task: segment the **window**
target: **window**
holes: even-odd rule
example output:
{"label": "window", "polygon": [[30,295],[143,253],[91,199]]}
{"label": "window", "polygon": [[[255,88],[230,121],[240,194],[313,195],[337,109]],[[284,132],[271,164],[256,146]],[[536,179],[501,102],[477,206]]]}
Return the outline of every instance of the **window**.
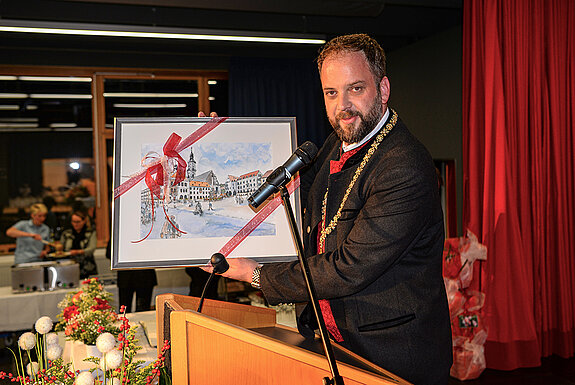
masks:
{"label": "window", "polygon": [[54,198],[58,224],[55,234],[67,225],[67,218],[74,204],[87,206],[95,221],[100,246],[104,246],[109,238],[113,159],[113,122],[115,117],[174,116],[196,116],[199,111],[217,111],[221,117],[228,115],[227,88],[227,72],[215,72],[175,70],[143,70],[99,68],[65,68],[0,66],[0,253],[12,253],[16,241],[6,236],[4,231],[18,220],[28,218],[27,207],[48,197]]}

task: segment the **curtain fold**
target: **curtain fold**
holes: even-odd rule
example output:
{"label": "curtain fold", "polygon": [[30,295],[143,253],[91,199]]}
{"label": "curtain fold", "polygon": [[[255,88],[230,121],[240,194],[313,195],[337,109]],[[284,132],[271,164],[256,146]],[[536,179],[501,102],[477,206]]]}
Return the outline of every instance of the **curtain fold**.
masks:
{"label": "curtain fold", "polygon": [[463,113],[464,199],[463,223],[488,247],[488,258],[481,268],[481,287],[487,295],[483,314],[490,332],[485,347],[488,367],[503,370],[540,365],[540,358],[554,353],[564,357],[573,356],[575,348],[575,185],[574,130],[575,126],[575,4],[572,0],[469,0],[464,3]]}

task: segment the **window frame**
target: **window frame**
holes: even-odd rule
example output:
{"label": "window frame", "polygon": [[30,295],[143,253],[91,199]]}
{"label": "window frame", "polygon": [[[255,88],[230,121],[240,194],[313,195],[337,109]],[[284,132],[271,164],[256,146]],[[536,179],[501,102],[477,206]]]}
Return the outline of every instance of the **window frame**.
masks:
{"label": "window frame", "polygon": [[[96,229],[98,237],[98,247],[105,247],[108,241],[110,232],[110,206],[112,195],[111,186],[108,185],[107,170],[107,152],[106,141],[115,139],[113,129],[106,128],[105,113],[104,84],[106,79],[139,79],[162,80],[196,80],[198,85],[198,108],[207,114],[211,111],[210,107],[209,80],[228,80],[228,73],[224,70],[193,70],[142,68],[105,67],[41,66],[19,65],[0,65],[0,75],[15,76],[83,76],[92,78],[91,88],[92,98],[92,142],[96,188],[95,207]],[[2,249],[6,251],[16,245],[1,245]]]}

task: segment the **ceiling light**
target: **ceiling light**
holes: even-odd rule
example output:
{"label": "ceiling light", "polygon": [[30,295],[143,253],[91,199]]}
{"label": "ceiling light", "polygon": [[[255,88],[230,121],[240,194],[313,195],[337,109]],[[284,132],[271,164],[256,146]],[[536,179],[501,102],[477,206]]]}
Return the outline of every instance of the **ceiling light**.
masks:
{"label": "ceiling light", "polygon": [[20,108],[20,106],[18,105],[0,105],[0,110],[19,110]]}
{"label": "ceiling light", "polygon": [[324,36],[301,34],[290,34],[270,33],[198,29],[174,28],[116,25],[40,22],[24,20],[10,20],[2,19],[0,23],[0,31],[7,32],[53,34],[96,36],[150,38],[218,41],[239,42],[278,43],[301,44],[325,44]]}
{"label": "ceiling light", "polygon": [[37,128],[39,124],[35,123],[0,123],[0,128]]}
{"label": "ceiling light", "polygon": [[187,105],[183,103],[175,104],[140,104],[120,103],[116,103],[112,106],[118,108],[185,108],[188,106]]}
{"label": "ceiling light", "polygon": [[79,162],[74,161],[69,164],[70,168],[75,169],[73,170],[77,170],[81,167],[80,166]]}
{"label": "ceiling light", "polygon": [[18,79],[17,76],[3,75],[1,76],[0,77],[0,81],[13,81]]}
{"label": "ceiling light", "polygon": [[217,83],[217,81],[215,80],[208,80],[208,85],[216,85]]}
{"label": "ceiling light", "polygon": [[29,96],[30,98],[41,99],[91,99],[93,95],[83,94],[30,94]]}
{"label": "ceiling light", "polygon": [[40,119],[36,117],[28,118],[11,117],[9,118],[0,118],[0,122],[38,122],[39,120]]}
{"label": "ceiling light", "polygon": [[19,76],[17,80],[28,81],[47,81],[70,82],[91,82],[93,78],[89,77],[74,77],[72,76],[68,77],[46,76]]}
{"label": "ceiling light", "polygon": [[24,93],[0,93],[0,98],[15,99],[24,99],[29,97],[29,95]]}
{"label": "ceiling light", "polygon": [[49,124],[50,129],[51,128],[73,128],[77,127],[77,124],[75,123],[53,123]]}
{"label": "ceiling light", "polygon": [[199,94],[195,93],[132,93],[124,92],[112,93],[104,93],[104,97],[126,97],[159,98],[187,98],[185,97],[197,98]]}

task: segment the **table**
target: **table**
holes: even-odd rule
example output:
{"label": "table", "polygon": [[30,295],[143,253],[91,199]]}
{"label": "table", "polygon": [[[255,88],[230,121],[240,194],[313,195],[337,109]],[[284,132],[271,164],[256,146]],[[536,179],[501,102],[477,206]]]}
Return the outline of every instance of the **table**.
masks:
{"label": "table", "polygon": [[[0,288],[0,332],[27,330],[32,329],[36,321],[43,316],[47,316],[57,323],[57,315],[62,311],[58,307],[58,303],[65,298],[67,293],[78,290],[78,288],[68,289],[60,289],[52,291],[41,291],[30,293],[13,294],[11,287],[5,286]],[[114,307],[113,299],[117,298],[118,290],[116,285],[106,285],[105,290],[113,294],[112,305]]]}
{"label": "table", "polygon": [[[136,332],[136,338],[140,341],[139,345],[155,349],[157,346],[158,340],[157,342],[156,315],[156,310],[146,311],[142,312],[130,313],[126,314],[126,318],[130,321],[130,325],[136,325],[140,326]],[[162,343],[163,346],[163,340]]]}

